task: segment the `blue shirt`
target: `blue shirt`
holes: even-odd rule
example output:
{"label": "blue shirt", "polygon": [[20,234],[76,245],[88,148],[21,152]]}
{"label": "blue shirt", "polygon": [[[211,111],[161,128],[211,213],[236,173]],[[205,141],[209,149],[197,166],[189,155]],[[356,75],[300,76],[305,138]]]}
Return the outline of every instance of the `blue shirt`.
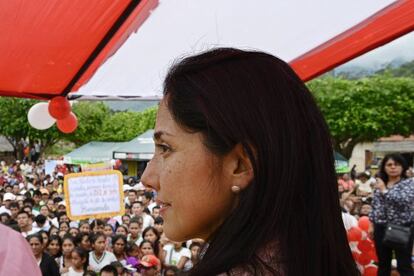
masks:
{"label": "blue shirt", "polygon": [[375,191],[372,206],[372,211],[369,216],[371,221],[376,224],[382,224],[391,223],[399,225],[409,224],[414,222],[414,181],[411,179],[403,179],[397,183],[385,193],[381,193],[377,188]]}

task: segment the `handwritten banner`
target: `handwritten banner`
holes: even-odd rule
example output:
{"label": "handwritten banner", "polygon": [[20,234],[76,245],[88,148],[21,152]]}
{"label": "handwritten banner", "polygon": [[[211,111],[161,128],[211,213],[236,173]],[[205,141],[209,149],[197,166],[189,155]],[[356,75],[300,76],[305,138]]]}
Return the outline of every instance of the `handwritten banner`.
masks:
{"label": "handwritten banner", "polygon": [[111,170],[106,171],[88,172],[69,174],[65,176],[64,183],[65,200],[66,202],[68,217],[72,220],[80,220],[90,218],[106,218],[124,214],[125,210],[123,192],[123,176],[119,171]]}

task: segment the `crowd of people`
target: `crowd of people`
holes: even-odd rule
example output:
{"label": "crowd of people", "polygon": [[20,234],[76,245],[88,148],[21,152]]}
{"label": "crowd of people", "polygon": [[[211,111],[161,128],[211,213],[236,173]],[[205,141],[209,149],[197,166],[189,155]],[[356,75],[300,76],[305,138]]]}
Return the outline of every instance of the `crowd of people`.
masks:
{"label": "crowd of people", "polygon": [[[342,211],[343,220],[357,264],[362,272],[367,267],[376,272],[371,275],[389,275],[398,271],[399,275],[414,275],[412,265],[414,261],[413,236],[414,210],[414,175],[412,167],[408,167],[407,162],[401,154],[388,154],[383,159],[376,173],[369,169],[358,174],[344,174],[338,175],[338,188]],[[384,243],[386,228],[393,225],[407,227],[412,234],[404,246]],[[362,240],[372,243],[375,255],[368,257],[358,244]],[[364,230],[360,227],[365,218],[369,218],[369,226]]]}
{"label": "crowd of people", "polygon": [[136,183],[135,178],[129,178],[124,186],[125,204],[125,215],[104,219],[91,219],[79,221],[71,221],[68,216],[63,189],[63,183],[64,175],[69,171],[63,166],[57,166],[54,172],[45,176],[44,163],[41,159],[37,163],[24,160],[10,164],[1,161],[0,168],[0,216],[1,222],[19,232],[26,238],[39,265],[43,275],[162,275],[177,275],[181,271],[188,271],[197,263],[204,241],[200,239],[191,240],[184,243],[174,242],[167,239],[163,232],[163,219],[160,215],[160,206],[156,205],[154,191],[145,188],[142,183]]}
{"label": "crowd of people", "polygon": [[[163,234],[163,219],[160,215],[160,209],[155,200],[155,193],[133,178],[128,179],[124,185],[125,205],[125,215],[106,219],[92,219],[80,221],[71,221],[67,215],[63,185],[64,176],[69,170],[59,165],[51,175],[45,175],[43,161],[33,162],[17,160],[14,164],[6,164],[3,160],[0,165],[0,218],[2,223],[20,232],[27,240],[44,275],[158,275],[177,275],[181,271],[189,271],[197,262],[205,241],[198,239],[183,243],[171,241]],[[371,224],[366,237],[374,242],[376,251],[375,262],[368,264],[378,266],[378,275],[390,275],[393,266],[398,268],[400,275],[413,275],[411,264],[414,258],[411,236],[410,248],[395,250],[382,244],[386,225],[391,222],[412,227],[413,219],[414,191],[413,170],[407,166],[405,160],[398,154],[385,156],[376,176],[368,169],[356,175],[344,174],[338,176],[338,188],[345,230],[349,231],[358,227],[358,221],[364,217],[369,217]]]}

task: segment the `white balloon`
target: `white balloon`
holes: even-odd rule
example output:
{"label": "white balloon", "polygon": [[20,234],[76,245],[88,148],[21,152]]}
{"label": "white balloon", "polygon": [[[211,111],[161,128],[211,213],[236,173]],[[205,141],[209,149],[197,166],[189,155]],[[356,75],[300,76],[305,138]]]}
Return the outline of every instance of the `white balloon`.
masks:
{"label": "white balloon", "polygon": [[52,117],[50,115],[48,111],[48,103],[44,102],[40,103],[38,103],[32,106],[29,111],[28,114],[28,119],[29,123],[32,127],[40,130],[44,130],[50,128],[54,124],[56,120]]}

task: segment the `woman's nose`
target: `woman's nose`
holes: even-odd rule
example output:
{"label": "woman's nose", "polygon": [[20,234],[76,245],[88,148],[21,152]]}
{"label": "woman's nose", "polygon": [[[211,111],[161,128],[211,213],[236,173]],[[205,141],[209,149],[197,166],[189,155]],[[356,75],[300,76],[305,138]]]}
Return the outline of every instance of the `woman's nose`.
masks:
{"label": "woman's nose", "polygon": [[151,188],[158,192],[159,188],[159,180],[157,168],[157,161],[153,159],[148,162],[146,167],[141,177],[141,181],[145,187]]}

